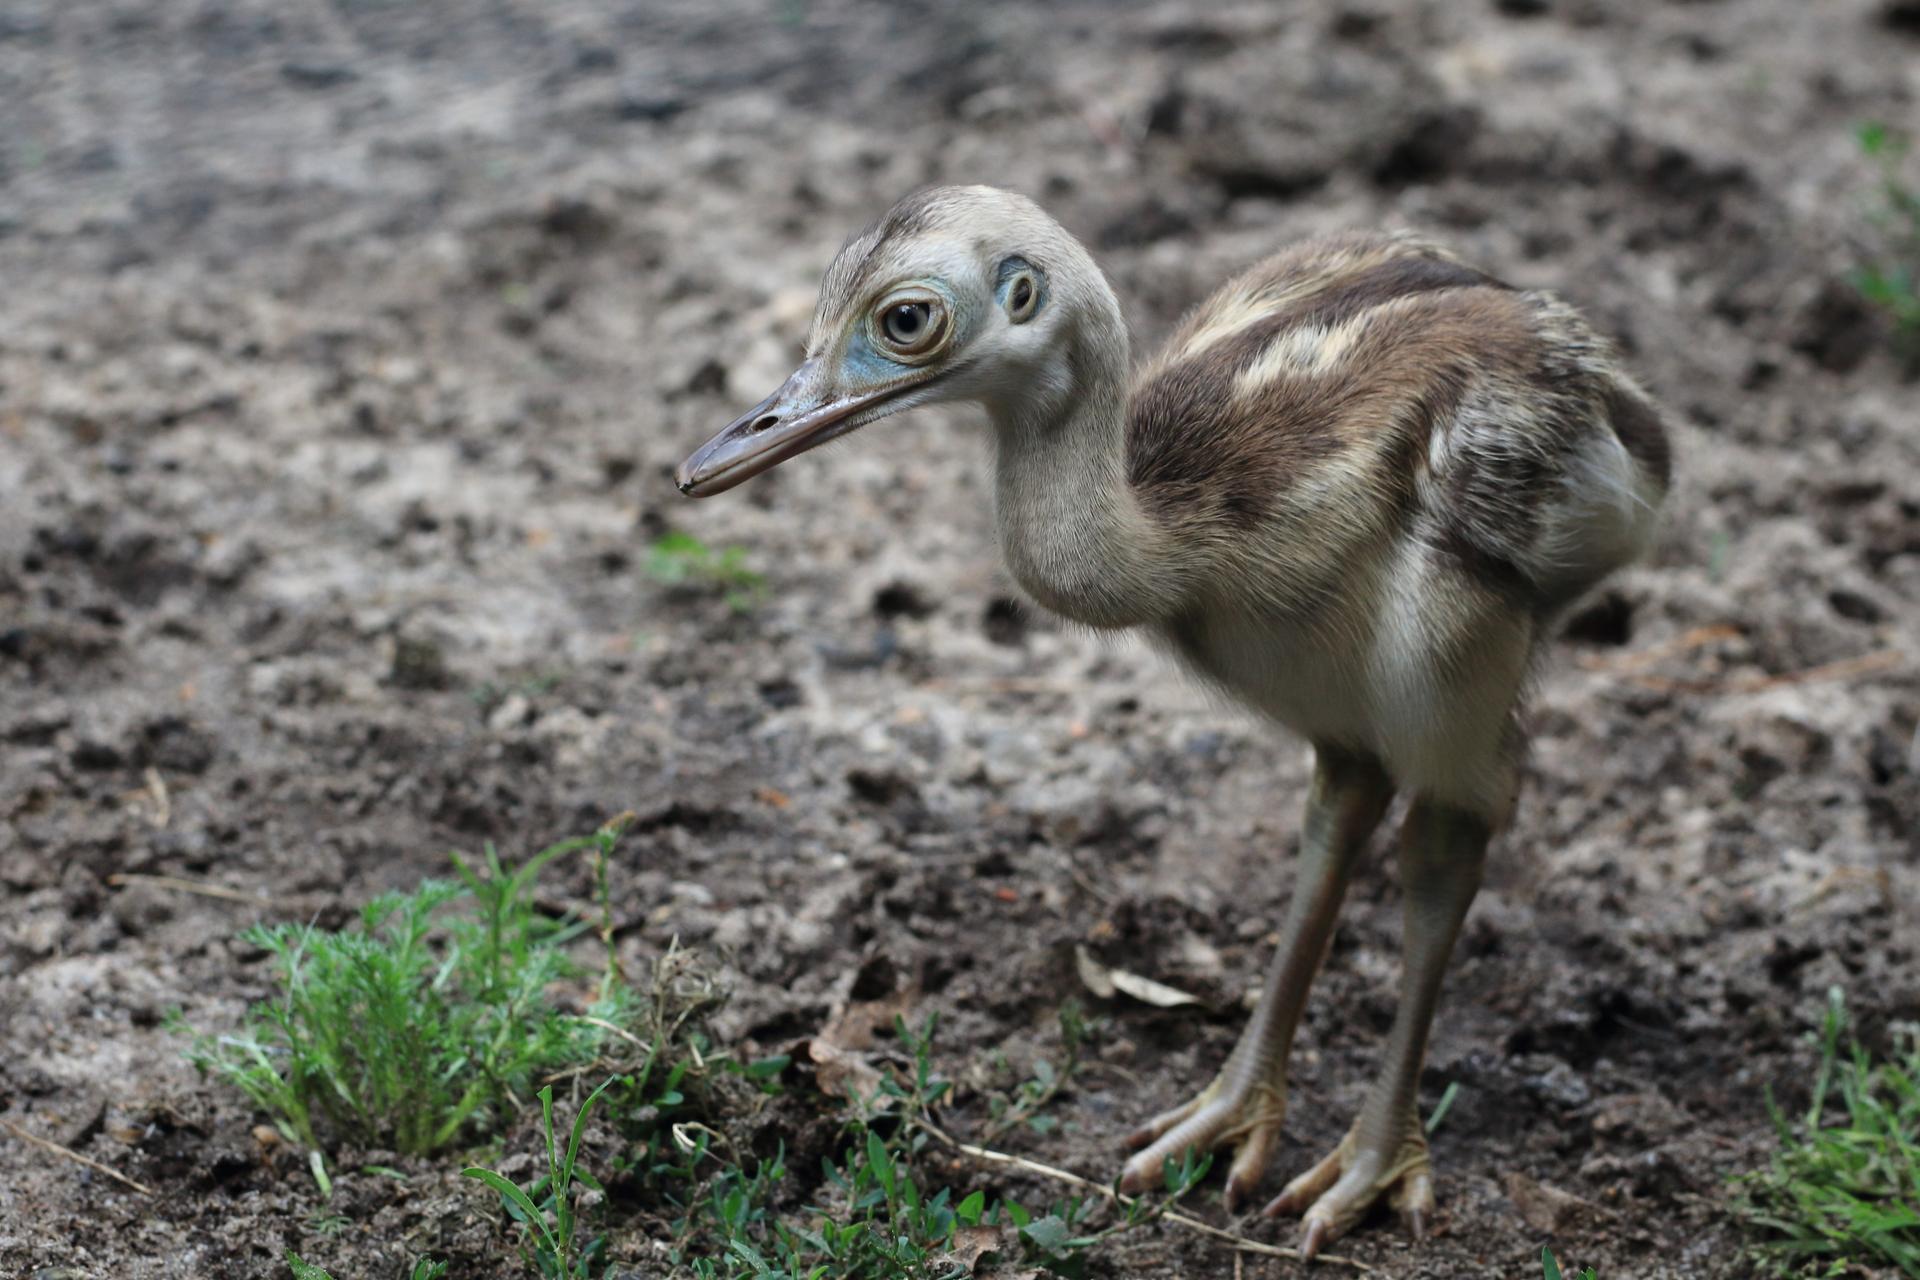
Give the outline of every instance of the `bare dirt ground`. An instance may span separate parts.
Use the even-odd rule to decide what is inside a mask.
[[[1542,681],[1528,789],[1455,958],[1422,1096],[1461,1086],[1437,1143],[1443,1233],[1417,1250],[1384,1218],[1348,1243],[1386,1276],[1535,1275],[1542,1242],[1613,1277],[1745,1275],[1723,1181],[1767,1148],[1762,1086],[1805,1097],[1806,1030],[1837,983],[1869,1044],[1918,1015],[1920,446],[1914,391],[1845,287],[1872,182],[1851,127],[1916,118],[1920,36],[1880,4],[1781,0],[879,5],[721,0],[9,0],[0,15],[0,1116],[153,1186],[153,1198],[0,1135],[0,1273],[49,1276],[262,1277],[291,1245],[345,1276],[388,1276],[410,1250],[452,1258],[456,1277],[515,1273],[486,1191],[424,1164],[410,1183],[347,1175],[326,1237],[312,1180],[262,1160],[244,1101],[186,1066],[166,1012],[218,1029],[266,990],[266,966],[234,935],[260,918],[341,920],[372,893],[443,872],[449,846],[524,852],[630,808],[641,816],[613,880],[623,948],[642,957],[678,938],[723,960],[737,990],[723,1029],[770,1053],[815,1031],[862,971],[943,1015],[942,1064],[956,1078],[1055,1052],[1054,1011],[1080,990],[1073,944],[1203,995],[1205,1011],[1100,1003],[1095,1063],[1056,1105],[1061,1130],[1011,1140],[1047,1162],[1110,1177],[1127,1127],[1200,1086],[1231,1043],[1288,892],[1306,754],[1205,700],[1141,649],[1064,631],[1012,605],[992,547],[982,432],[965,420],[903,419],[697,507],[674,494],[671,464],[787,372],[820,271],[843,236],[921,182],[987,181],[1031,192],[1096,249],[1146,346],[1230,270],[1303,233],[1353,224],[1424,227],[1515,282],[1561,290],[1620,338],[1681,423],[1680,480],[1657,554],[1573,620]],[[1304,1029],[1275,1187],[1341,1135],[1375,1065],[1397,990],[1398,900],[1389,858],[1358,884]],[[648,577],[646,547],[668,529],[744,550],[769,587],[752,610]],[[1157,1228],[1099,1253],[1096,1275],[1234,1275],[1230,1254]],[[262,906],[181,893],[124,874],[211,882],[265,898]],[[628,1275],[654,1275],[640,1216],[614,1233]],[[1031,1193],[1037,1187],[959,1168],[955,1179]],[[1245,1218],[1236,1228],[1284,1242],[1286,1225]]]

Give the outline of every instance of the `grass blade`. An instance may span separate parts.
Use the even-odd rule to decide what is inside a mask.
[[[494,1171],[476,1167],[462,1169],[462,1176],[476,1179],[490,1187],[521,1212],[528,1230],[536,1239],[536,1247],[558,1256],[558,1249],[536,1206],[520,1188]]]

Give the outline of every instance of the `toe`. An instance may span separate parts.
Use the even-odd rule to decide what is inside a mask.
[[[1430,1230],[1436,1211],[1436,1202],[1430,1168],[1416,1168],[1405,1173],[1393,1194],[1392,1201],[1412,1237],[1417,1240],[1424,1239]]]
[[[1325,1227],[1324,1238],[1330,1240],[1343,1236],[1359,1222],[1374,1202],[1388,1189],[1363,1168],[1348,1168],[1338,1180],[1307,1209],[1303,1218],[1309,1228],[1320,1223]]]
[[[1267,1205],[1263,1212],[1268,1216],[1303,1214],[1331,1188],[1340,1177],[1344,1160],[1344,1147],[1330,1153],[1310,1169],[1291,1180],[1278,1196]]]
[[[1230,1212],[1252,1195],[1266,1171],[1278,1142],[1280,1125],[1276,1122],[1256,1124],[1243,1138],[1230,1168],[1225,1190],[1226,1205]]]
[[[1140,1150],[1154,1144],[1163,1136],[1194,1114],[1203,1104],[1202,1098],[1196,1098],[1180,1106],[1158,1114],[1130,1133],[1126,1139],[1126,1146],[1132,1150]]]
[[[1226,1109],[1215,1103],[1198,1108],[1163,1132],[1152,1144],[1129,1160],[1123,1170],[1120,1189],[1124,1195],[1159,1189],[1163,1180],[1166,1162],[1180,1160],[1189,1149],[1206,1150],[1215,1145],[1222,1131],[1230,1122]]]
[[[1142,1152],[1129,1159],[1123,1168],[1118,1189],[1121,1194],[1130,1196],[1139,1194],[1151,1186],[1157,1186],[1162,1177],[1165,1155],[1156,1147]]]

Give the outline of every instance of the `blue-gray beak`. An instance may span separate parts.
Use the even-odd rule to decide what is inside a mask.
[[[719,494],[799,454],[853,430],[878,416],[869,411],[931,379],[926,377],[851,396],[833,396],[817,359],[808,359],[773,394],[734,420],[687,458],[676,471],[676,483],[682,493],[695,498]]]

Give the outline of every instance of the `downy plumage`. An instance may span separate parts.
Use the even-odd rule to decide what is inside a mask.
[[[1084,248],[1028,199],[988,187],[945,187],[915,193],[845,245],[826,274],[803,363],[786,384],[687,459],[677,479],[691,496],[714,494],[816,445],[917,405],[977,401],[994,422],[997,531],[1011,575],[1039,605],[1092,628],[1139,628],[1200,678],[1310,741],[1317,751],[1296,893],[1259,1009],[1221,1073],[1193,1101],[1143,1126],[1123,1179],[1140,1188],[1189,1146],[1236,1145],[1227,1195],[1245,1196],[1265,1172],[1284,1112],[1287,1052],[1357,856],[1396,788],[1412,795],[1400,847],[1407,918],[1405,990],[1380,1079],[1345,1141],[1267,1207],[1305,1215],[1303,1248],[1310,1256],[1386,1195],[1419,1232],[1433,1214],[1432,1180],[1414,1093],[1442,970],[1479,879],[1486,843],[1508,818],[1523,739],[1516,716],[1536,651],[1559,611],[1648,545],[1670,473],[1661,413],[1574,309],[1548,293],[1515,290],[1427,241],[1407,234],[1350,234],[1304,242],[1259,263],[1204,301],[1136,372],[1117,299]]]

